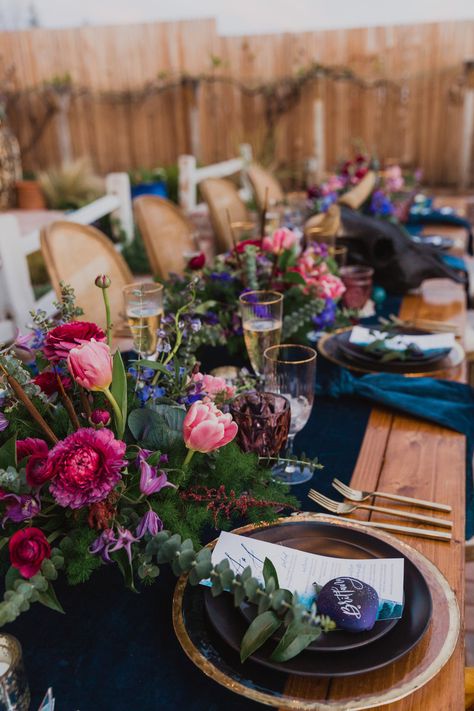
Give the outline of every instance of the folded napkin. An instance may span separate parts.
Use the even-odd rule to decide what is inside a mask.
[[[398,350],[402,351],[406,350],[408,346],[413,345],[425,352],[436,350],[451,349],[455,344],[455,337],[453,333],[437,333],[422,335],[390,335],[389,333],[359,326],[354,326],[351,333],[350,339],[350,343],[361,345],[367,345],[372,343],[377,340],[384,340],[386,345],[393,350]]]
[[[474,533],[474,500],[472,464],[474,448],[474,390],[467,384],[429,378],[410,378],[396,374],[373,374],[356,377],[343,368],[332,368],[325,379],[320,379],[316,387],[317,394],[339,397],[347,395],[355,395],[398,410],[406,414],[430,421],[466,435],[466,537],[470,538]]]
[[[451,208],[446,207],[438,209],[431,208],[432,200],[428,200],[423,206],[415,205],[411,208],[409,216],[408,225],[433,224],[443,224],[464,227],[468,234],[468,254],[473,255],[473,233],[471,223],[465,218],[460,216]]]

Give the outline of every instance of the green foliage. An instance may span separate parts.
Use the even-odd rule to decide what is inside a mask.
[[[144,245],[143,240],[137,229],[134,238],[130,243],[125,244],[122,250],[122,255],[133,273],[136,274],[148,274],[152,272],[151,268]]]
[[[123,437],[127,416],[127,378],[122,358],[119,350],[117,350],[113,357],[113,371],[111,388],[111,392],[120,410],[122,417],[120,427],[117,433],[120,439]]]
[[[101,559],[97,556],[92,556],[89,551],[90,546],[97,536],[97,532],[88,528],[83,527],[75,529],[62,539],[60,547],[65,559],[66,573],[68,583],[72,585],[76,585],[87,581],[93,572],[101,565]]]

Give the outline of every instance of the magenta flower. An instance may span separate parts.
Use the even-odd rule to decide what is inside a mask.
[[[95,426],[100,428],[105,427],[109,425],[111,421],[111,415],[107,410],[97,409],[91,413],[90,419],[90,423]]]
[[[57,503],[61,506],[76,509],[105,499],[121,478],[121,470],[126,464],[124,457],[126,445],[123,441],[117,440],[109,429],[82,428],[71,434],[61,441],[50,451],[45,469],[45,476],[51,480],[50,491]]]
[[[106,340],[106,333],[94,323],[88,322],[74,321],[69,323],[58,326],[54,328],[47,333],[43,349],[45,357],[50,361],[55,363],[61,360],[66,360],[71,349],[91,340],[102,341]]]
[[[140,490],[142,494],[149,495],[155,494],[165,487],[171,487],[176,488],[175,485],[168,481],[166,473],[148,464],[147,461],[142,459],[140,463]]]
[[[139,539],[133,536],[133,535],[128,529],[122,528],[120,525],[118,528],[118,537],[114,546],[109,548],[109,552],[113,552],[119,550],[123,548],[126,551],[130,564],[132,560],[131,544],[139,541]]]
[[[153,536],[163,529],[163,524],[161,520],[157,514],[153,511],[149,510],[142,518],[138,524],[136,531],[136,537],[141,538],[147,533]]]
[[[1,521],[3,528],[8,521],[19,523],[32,518],[39,513],[41,507],[39,501],[31,495],[20,495],[4,492],[0,490],[0,502],[6,503],[5,512]]]
[[[27,457],[26,470],[26,479],[29,486],[33,488],[42,486],[50,477],[46,470],[46,464],[49,452],[48,444],[40,438],[27,438],[22,440],[18,440],[16,444],[17,459],[19,463]]]

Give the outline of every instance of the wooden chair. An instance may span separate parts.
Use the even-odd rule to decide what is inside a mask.
[[[181,274],[187,264],[186,253],[195,252],[198,247],[193,238],[194,226],[172,202],[164,198],[148,195],[137,197],[133,202],[136,221],[153,271],[153,275],[166,280],[170,272]]]
[[[474,711],[474,667],[465,667],[465,711]]]
[[[285,197],[283,190],[278,180],[268,171],[258,164],[254,163],[247,168],[247,175],[253,190],[257,205],[260,211],[263,209],[265,202],[265,195],[268,190],[268,205],[274,204],[283,201]]]
[[[232,249],[233,245],[232,237],[229,222],[229,217],[231,222],[245,222],[249,220],[247,210],[243,202],[240,197],[237,189],[232,182],[224,179],[210,178],[201,182],[199,186],[201,194],[208,206],[210,215],[211,222],[216,238],[216,252],[221,253]]]
[[[321,242],[330,243],[334,242],[341,224],[340,207],[334,204],[329,207],[327,212],[315,215],[308,219],[304,226],[304,233],[308,242]]]
[[[366,201],[373,191],[376,184],[377,176],[376,171],[369,170],[356,186],[346,193],[345,193],[340,197],[338,202],[351,208],[356,210]]]
[[[122,256],[117,252],[108,238],[95,228],[66,221],[57,221],[42,229],[40,237],[41,249],[51,282],[56,293],[59,297],[61,281],[71,285],[75,290],[76,302],[84,311],[83,319],[94,322],[104,328],[106,323],[103,301],[100,291],[93,283],[99,274],[107,274],[111,279],[109,294],[112,322],[118,326],[123,320],[123,299],[122,288],[133,281],[133,276]]]

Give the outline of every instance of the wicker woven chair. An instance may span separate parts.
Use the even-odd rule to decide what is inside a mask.
[[[304,231],[307,242],[320,242],[331,243],[335,240],[341,224],[340,209],[338,205],[331,205],[327,212],[312,216],[305,224]]]
[[[164,279],[168,278],[170,272],[181,274],[187,264],[186,253],[196,251],[197,246],[193,239],[194,227],[174,204],[166,199],[154,196],[146,195],[134,199],[134,211],[137,224],[142,237],[154,276]]]
[[[212,225],[216,239],[216,253],[222,253],[232,248],[233,244],[230,226],[229,222],[247,222],[249,219],[246,208],[238,193],[237,189],[232,182],[222,179],[209,178],[203,181],[199,186],[201,194],[208,206]]]
[[[76,302],[84,311],[83,319],[96,323],[105,328],[106,322],[102,297],[100,291],[94,284],[95,278],[101,274],[106,274],[112,279],[109,294],[112,321],[119,329],[123,320],[123,298],[122,289],[124,285],[133,282],[133,276],[123,258],[115,249],[112,243],[98,230],[93,227],[66,221],[58,221],[46,226],[41,232],[41,249],[51,282],[57,295],[60,296],[60,282],[64,282],[75,288]]]
[[[357,210],[368,198],[371,194],[376,184],[377,176],[376,171],[369,170],[356,186],[346,193],[343,194],[339,199],[339,203],[347,206],[355,210]]]
[[[247,175],[252,187],[259,211],[263,209],[265,202],[265,195],[268,190],[268,205],[274,204],[283,201],[285,196],[280,184],[276,178],[268,171],[258,164],[252,163],[247,170]]]

